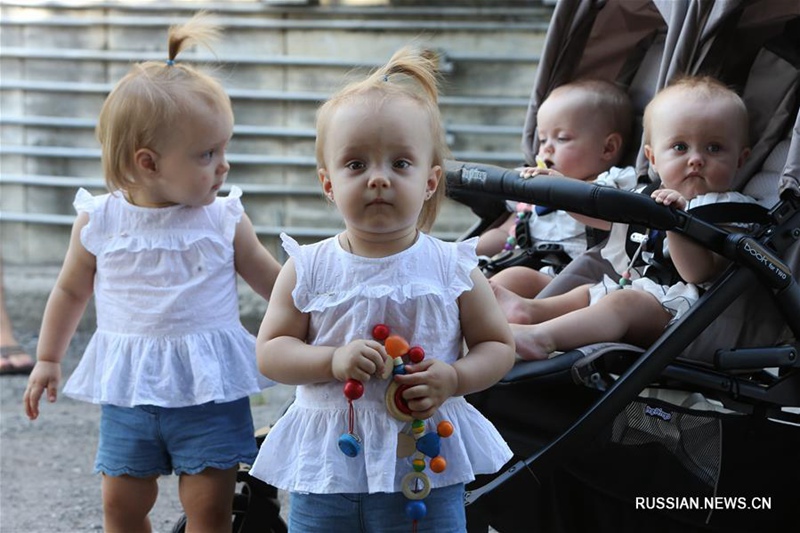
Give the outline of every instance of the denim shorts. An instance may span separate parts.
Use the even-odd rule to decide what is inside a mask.
[[[142,477],[164,474],[196,474],[207,468],[228,469],[242,463],[251,464],[258,453],[254,437],[254,428],[248,397],[226,403],[212,403],[178,408],[168,408],[146,405],[129,408],[102,404],[98,448],[94,470],[112,476],[127,475]]]
[[[340,531],[368,533],[387,533],[391,532],[406,533],[412,530],[412,520],[406,515],[405,506],[409,502],[401,492],[396,493],[352,494],[323,494],[291,493],[289,508],[289,531],[296,531],[306,533],[328,533],[332,531]],[[464,484],[457,484],[432,490],[424,500],[427,510],[426,516],[418,521],[416,531],[435,533],[466,533],[466,522],[464,502]]]

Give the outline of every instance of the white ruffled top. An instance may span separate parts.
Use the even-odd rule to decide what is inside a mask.
[[[340,346],[358,338],[370,339],[373,326],[382,322],[413,345],[422,346],[427,357],[453,363],[461,356],[462,336],[459,319],[458,296],[472,288],[470,273],[477,266],[476,239],[458,243],[447,243],[421,233],[416,243],[398,254],[381,258],[360,257],[343,250],[336,237],[305,247],[283,234],[284,247],[295,262],[297,281],[292,295],[299,310],[310,315],[308,342],[314,345]],[[354,458],[346,457],[337,446],[338,437],[348,431],[348,402],[343,393],[343,383],[337,382],[297,386],[296,400],[270,431],[251,470],[251,474],[279,488],[294,492],[327,493],[371,493],[400,491],[402,478],[412,471],[410,458],[397,458],[398,433],[407,425],[389,415],[384,399],[389,380],[372,379],[365,383],[365,394],[353,403],[355,415],[355,432],[362,440],[362,452]],[[440,420],[449,420],[455,427],[454,436],[441,439],[441,454],[447,462],[446,471],[437,474],[425,469],[434,488],[473,480],[476,474],[497,472],[511,457],[511,451],[492,424],[460,396],[447,400],[427,423],[426,430],[433,431]]]
[[[178,407],[214,402],[229,402],[257,392],[271,383],[258,373],[255,356],[255,339],[240,323],[233,244],[235,229],[243,213],[240,188],[232,187],[229,196],[204,207],[178,205],[161,208],[136,207],[127,202],[122,194],[107,194],[95,197],[82,188],[78,191],[74,204],[77,211],[89,213],[89,222],[81,231],[81,244],[97,258],[94,291],[97,319],[97,328],[78,366],[65,386],[64,393],[74,398],[90,402],[122,406],[147,405]]]

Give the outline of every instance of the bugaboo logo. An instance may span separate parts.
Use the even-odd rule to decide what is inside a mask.
[[[658,417],[666,421],[670,421],[672,417],[672,414],[664,410],[660,407],[652,407],[646,404],[644,411],[646,415],[651,416]]]
[[[472,182],[485,183],[487,178],[487,172],[481,170],[477,168],[462,168],[462,180],[465,182],[470,183]]]

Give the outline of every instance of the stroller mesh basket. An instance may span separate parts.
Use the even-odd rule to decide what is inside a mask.
[[[599,532],[642,531],[662,533],[750,531],[754,532],[789,531],[800,492],[800,454],[795,427],[723,410],[694,393],[675,402],[656,397],[640,397],[633,400],[577,452],[547,475],[522,469],[466,508],[470,532],[485,531],[489,524],[499,532]],[[530,454],[537,444],[523,435],[534,435],[545,441],[561,430],[543,417],[529,415],[511,431],[503,431],[516,455],[511,463]],[[533,404],[545,405],[548,399],[520,391],[516,386],[502,385],[500,401],[472,398],[474,404],[492,420],[502,420],[510,398],[519,400],[520,411]],[[474,486],[483,486],[492,480],[490,475],[476,481]]]
[[[711,496],[716,489],[719,479],[721,466],[722,426],[719,415],[713,411],[685,409],[660,400],[638,399],[630,404],[615,418],[611,428],[610,443],[633,447],[654,444],[660,445],[678,461],[681,466],[709,488],[709,493],[703,496]]]

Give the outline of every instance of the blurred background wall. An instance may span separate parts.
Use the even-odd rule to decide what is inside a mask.
[[[448,1],[394,0],[250,0],[207,2],[185,0],[25,1],[1,0],[0,5],[0,241],[10,313],[17,327],[38,327],[38,321],[64,255],[74,214],[72,202],[78,186],[97,194],[104,192],[99,149],[93,130],[104,97],[135,61],[165,58],[166,28],[187,19],[200,8],[213,12],[225,28],[222,40],[215,46],[216,58],[203,48],[182,53],[181,60],[206,65],[221,79],[233,101],[236,123],[229,154],[231,165],[228,182],[244,189],[243,203],[266,247],[283,262],[285,258],[276,238],[283,230],[305,242],[331,236],[342,228],[338,215],[321,194],[315,174],[313,118],[317,106],[336,88],[386,61],[397,48],[412,42],[439,50],[444,78],[441,105],[453,158],[509,166],[522,164],[520,144],[524,115],[553,2],[474,0]],[[475,220],[470,210],[449,200],[432,232],[447,241],[458,238]],[[242,312],[248,327],[256,327],[265,304],[243,289]],[[94,323],[90,312],[84,323]]]

